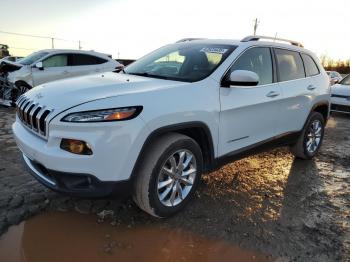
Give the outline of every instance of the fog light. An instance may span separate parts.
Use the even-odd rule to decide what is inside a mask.
[[[80,140],[68,139],[62,139],[61,141],[60,148],[64,150],[75,154],[86,155],[92,155],[92,151],[90,146],[85,142]]]

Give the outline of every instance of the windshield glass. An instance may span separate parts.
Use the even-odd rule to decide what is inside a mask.
[[[350,75],[347,75],[340,83],[340,84],[345,85],[350,85]]]
[[[165,46],[143,57],[124,69],[125,73],[130,74],[156,78],[174,80],[178,81],[193,82],[201,80],[205,78],[211,74],[229,55],[236,47],[231,45],[210,44],[194,43],[184,43]]]
[[[34,63],[40,59],[48,54],[48,52],[36,52],[20,60],[18,63],[24,65],[30,65]]]

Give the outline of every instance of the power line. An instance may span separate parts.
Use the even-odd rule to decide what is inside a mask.
[[[71,40],[60,38],[47,36],[43,36],[28,34],[13,32],[11,32],[0,30],[0,33],[5,34],[20,36],[36,38],[45,39],[50,39],[51,41],[51,45],[54,50],[54,41],[56,40],[70,42],[78,42],[79,46],[79,49],[81,49],[81,41],[79,40]]]
[[[35,51],[39,49],[36,49],[28,48],[16,47],[9,47],[9,49],[15,49],[22,50]]]
[[[63,41],[70,41],[72,42],[77,40],[71,40],[60,38],[49,36],[43,36],[28,34],[13,32],[11,32],[0,30],[0,33],[13,35],[29,37],[37,38],[48,39],[53,39]]]

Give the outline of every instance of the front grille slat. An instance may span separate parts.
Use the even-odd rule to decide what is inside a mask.
[[[16,103],[17,105],[16,109],[18,117],[25,127],[26,127],[36,134],[46,139],[47,137],[47,132],[48,120],[50,115],[53,111],[29,99],[24,96],[21,96]]]
[[[21,109],[21,117],[24,122],[25,122],[24,114],[25,112],[26,107],[31,103],[28,101],[26,101],[23,105]]]
[[[30,100],[29,102],[25,107],[23,111],[24,120],[25,124],[29,125],[28,124],[28,111],[31,110],[32,103]]]
[[[32,124],[34,129],[36,130],[38,129],[37,120],[37,115],[40,111],[42,109],[39,105],[36,110],[34,112],[32,118]]]
[[[34,104],[33,107],[29,113],[28,120],[29,118],[30,125],[33,129],[34,127],[33,123],[36,121],[33,121],[33,116],[35,112],[38,108],[39,107],[38,104]]]

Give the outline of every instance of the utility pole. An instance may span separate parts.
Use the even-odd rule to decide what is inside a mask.
[[[51,38],[52,48],[53,50],[54,48],[54,38]]]
[[[78,42],[79,50],[83,49],[82,48],[80,39]]]
[[[257,20],[259,19],[257,17],[254,21],[254,36],[256,36],[256,32],[259,24],[261,22]]]

